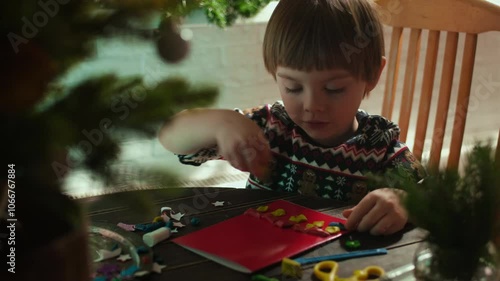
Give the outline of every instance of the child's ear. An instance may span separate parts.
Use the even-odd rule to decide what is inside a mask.
[[[368,93],[373,90],[378,83],[379,80],[382,72],[386,64],[386,57],[384,56],[382,56],[381,60],[381,64],[379,69],[378,70],[377,74],[373,80],[367,83],[365,92]]]

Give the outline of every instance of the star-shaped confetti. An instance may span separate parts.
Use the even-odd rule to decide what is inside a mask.
[[[181,222],[173,222],[173,226],[178,227],[185,227],[185,225]]]
[[[132,259],[130,255],[131,254],[123,254],[125,255],[121,255],[116,259],[119,261],[124,262],[128,260],[131,260]]]
[[[171,217],[172,218],[178,221],[180,221],[180,219],[186,214],[183,214],[179,212],[179,213],[172,214],[170,215]]]
[[[215,201],[217,202],[212,202],[213,205],[217,207],[219,206],[223,206],[224,205],[224,201]]]
[[[121,248],[117,248],[111,251],[105,249],[101,249],[97,251],[98,256],[95,260],[94,258],[94,262],[98,262],[111,258],[115,257],[121,254],[122,249]]]
[[[142,270],[144,271],[138,271],[134,273],[134,276],[139,277],[146,275],[150,272],[146,271]]]
[[[155,264],[154,262],[151,270],[156,273],[161,274],[162,270],[162,269],[166,267],[166,265],[162,265],[155,262]]]

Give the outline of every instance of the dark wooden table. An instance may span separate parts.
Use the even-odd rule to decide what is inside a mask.
[[[167,188],[151,190],[125,192],[86,198],[78,201],[86,206],[88,215],[92,222],[104,222],[114,224],[119,222],[132,223],[143,223],[152,221],[151,215],[137,211],[128,198],[142,198],[146,200],[159,212],[160,208],[166,206],[173,208],[177,212],[187,213],[181,220],[187,227],[180,228],[178,233],[174,233],[173,237],[181,236],[241,214],[249,208],[265,204],[278,199],[288,200],[297,204],[335,216],[342,217],[341,213],[347,206],[338,202],[324,199],[307,197],[290,193],[280,193],[257,190],[222,188]],[[162,258],[167,266],[161,274],[151,274],[148,280],[210,280],[227,281],[250,280],[252,276],[234,271],[191,252],[173,243],[169,239],[153,246],[154,253]],[[353,259],[340,262],[339,276],[344,277],[351,276],[353,271],[369,265],[378,265],[389,271],[412,262],[413,255],[423,236],[423,231],[409,227],[394,235],[377,237],[364,233],[353,233],[349,236],[362,242],[362,249],[386,247],[390,252],[386,255]],[[342,243],[349,237],[344,237],[327,243],[308,251],[300,256],[320,256],[347,252]],[[294,280],[280,275],[280,264],[276,264],[257,273],[283,280]],[[312,265],[304,267],[304,275],[302,280],[317,280],[312,273]],[[191,217],[198,217],[202,223],[198,226],[193,226],[189,224]],[[223,207],[212,205],[216,201],[226,201]],[[131,233],[136,236],[141,233]]]

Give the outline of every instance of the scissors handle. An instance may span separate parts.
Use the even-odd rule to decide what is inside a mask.
[[[323,261],[316,264],[313,271],[315,276],[320,280],[323,281],[335,281],[337,280],[336,276],[338,268],[338,266],[337,262],[331,261]]]
[[[357,281],[370,280],[374,281],[380,278],[385,275],[384,269],[378,266],[368,266],[363,269],[355,270],[353,275],[347,278],[341,278],[337,276],[338,267],[338,263],[333,261],[323,261],[316,264],[314,268],[314,274],[319,280],[324,281]]]

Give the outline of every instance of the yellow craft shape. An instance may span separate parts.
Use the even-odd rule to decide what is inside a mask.
[[[331,234],[337,233],[341,231],[341,229],[339,227],[335,226],[329,226],[325,228],[325,231]]]
[[[161,222],[165,220],[160,216],[158,216],[153,219],[153,223],[157,222]]]
[[[266,212],[268,210],[268,206],[260,206],[255,209],[259,212]]]
[[[273,216],[277,217],[285,215],[286,211],[285,213],[284,209],[280,209],[282,208],[278,209],[277,209],[271,213]]]
[[[288,219],[291,221],[298,223],[305,221],[307,221],[307,217],[305,215],[301,214],[297,216],[292,216]]]
[[[314,225],[318,227],[323,227],[324,223],[324,221],[316,221],[312,223],[314,224]]]
[[[310,223],[306,225],[305,228],[305,229],[309,229],[315,227],[316,227],[316,225],[312,223]]]
[[[300,278],[303,276],[303,272],[301,266],[301,264],[294,260],[288,258],[284,258],[282,261],[281,271],[283,276],[290,276],[296,278]]]

